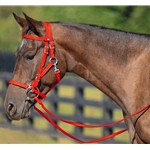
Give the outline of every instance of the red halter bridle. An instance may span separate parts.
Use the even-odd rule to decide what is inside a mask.
[[[35,101],[39,103],[42,108],[51,116],[56,119],[72,125],[82,127],[89,128],[93,128],[106,127],[114,125],[119,123],[145,111],[150,107],[150,105],[148,105],[139,111],[120,120],[112,123],[110,124],[94,125],[96,126],[92,125],[83,124],[71,121],[60,119],[62,118],[59,118],[50,112],[44,105],[42,101],[42,99],[46,98],[46,94],[52,89],[56,86],[55,85],[59,83],[61,78],[60,75],[60,71],[57,67],[58,60],[57,59],[55,56],[55,48],[54,41],[52,35],[51,27],[50,23],[44,22],[43,23],[46,33],[45,37],[32,36],[27,34],[24,35],[24,38],[26,38],[34,40],[44,41],[45,43],[44,51],[43,54],[39,69],[36,77],[35,80],[28,85],[17,81],[11,80],[10,79],[9,84],[12,84],[23,88],[26,89],[31,92],[36,94],[36,96],[34,98]],[[61,128],[45,114],[36,107],[34,105],[34,109],[39,113],[46,119],[55,127],[60,131],[71,138],[79,142],[86,143],[93,143],[103,141],[118,135],[126,131],[128,130],[126,129],[119,131],[104,137],[93,140],[87,141],[88,142],[79,139],[73,136],[65,131]],[[38,86],[41,79],[53,66],[56,78],[56,83],[51,87],[50,87],[49,91],[45,94],[39,91]],[[47,56],[50,54],[49,64],[43,69],[44,66],[47,58]],[[41,98],[38,97],[40,96]]]
[[[36,77],[34,81],[28,85],[29,84],[26,84],[12,80],[9,81],[9,84],[13,84],[17,86],[19,86],[26,89],[31,92],[36,94],[37,96],[36,95],[37,99],[39,95],[41,97],[43,98],[41,99],[46,98],[46,94],[54,87],[51,87],[47,93],[45,94],[39,91],[38,86],[39,83],[42,77],[53,67],[54,67],[54,71],[56,76],[56,85],[60,80],[60,72],[58,68],[57,67],[58,60],[57,59],[55,56],[55,50],[54,41],[52,35],[50,23],[44,22],[43,21],[44,28],[45,26],[46,33],[45,37],[32,36],[27,34],[24,35],[24,38],[26,38],[34,40],[44,41],[45,43],[44,51],[43,54],[39,69]],[[50,54],[49,64],[43,69],[44,66],[47,58],[47,56]],[[34,98],[35,100],[35,97]]]

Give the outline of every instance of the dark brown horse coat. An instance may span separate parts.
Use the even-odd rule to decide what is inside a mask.
[[[80,76],[85,79],[114,100],[122,109],[124,116],[130,115],[140,110],[150,103],[150,96],[149,92],[150,86],[150,35],[138,34],[96,26],[83,24],[65,23],[51,23],[52,31],[55,44],[56,56],[58,59],[58,67],[61,72],[61,78],[63,78],[66,72],[72,72]],[[12,80],[15,80],[24,83],[30,83],[36,76],[43,51],[44,43],[41,41],[36,41],[23,38],[21,44],[16,52],[17,58]],[[28,117],[30,114],[30,108],[34,104],[25,102],[26,94],[26,90],[13,85],[9,85],[6,96],[4,105],[7,113],[11,119],[19,119]],[[150,143],[150,110],[148,110],[142,114],[125,121],[129,132],[132,143]],[[22,19],[14,14],[16,20],[22,29],[22,34],[26,33],[32,35],[45,37],[45,30],[42,24],[42,22],[36,21],[25,15],[26,19]],[[42,78],[39,88],[41,92],[46,93],[50,86],[54,84],[56,80],[52,69]]]

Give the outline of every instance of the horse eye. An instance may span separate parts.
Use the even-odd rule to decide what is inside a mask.
[[[26,58],[28,60],[32,60],[34,57],[34,55],[27,55]]]

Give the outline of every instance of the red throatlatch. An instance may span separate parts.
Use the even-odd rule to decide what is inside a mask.
[[[37,71],[37,75],[34,81],[30,84],[25,84],[17,81],[11,80],[10,79],[9,84],[12,84],[23,88],[28,90],[32,90],[32,93],[35,93],[37,96],[34,97],[34,99],[50,116],[56,119],[72,125],[87,128],[95,128],[106,127],[114,125],[119,123],[145,111],[150,107],[150,105],[148,105],[139,111],[120,120],[112,123],[111,124],[93,125],[81,124],[81,123],[65,120],[60,118],[51,113],[44,105],[42,101],[42,99],[46,98],[46,94],[55,87],[55,85],[59,83],[61,78],[59,69],[57,67],[57,63],[58,61],[56,57],[55,56],[55,48],[54,41],[52,36],[52,32],[50,23],[44,22],[43,23],[43,24],[45,28],[45,37],[32,36],[27,34],[24,35],[24,38],[26,38],[34,40],[44,41],[45,43],[44,51],[43,54],[38,72]],[[127,128],[114,133],[104,137],[93,140],[88,141],[84,141],[77,138],[70,134],[65,131],[60,127],[52,120],[45,114],[41,111],[35,106],[34,105],[34,109],[39,113],[55,127],[60,131],[71,138],[79,142],[86,143],[94,143],[106,140],[116,136],[128,130],[127,129]],[[45,94],[39,91],[38,86],[41,79],[53,66],[56,78],[56,83],[51,87],[50,87],[49,91]],[[43,68],[45,64],[48,54],[50,54],[49,64],[44,68]],[[38,97],[40,96],[41,98]]]

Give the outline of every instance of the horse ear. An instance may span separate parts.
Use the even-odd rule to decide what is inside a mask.
[[[14,13],[12,13],[15,19],[21,28],[24,28],[27,24],[26,20],[18,16]]]
[[[41,29],[43,26],[41,21],[37,21],[28,16],[24,13],[23,13],[26,19],[28,25],[31,30],[37,35],[42,35],[40,33]]]

